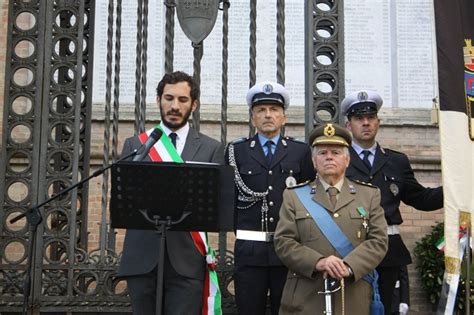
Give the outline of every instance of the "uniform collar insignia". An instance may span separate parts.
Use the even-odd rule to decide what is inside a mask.
[[[252,140],[250,144],[250,147],[253,148],[255,147],[255,142],[256,144],[255,140]]]
[[[355,194],[356,192],[356,187],[355,189],[354,185],[350,184],[349,187],[349,191],[351,194]]]

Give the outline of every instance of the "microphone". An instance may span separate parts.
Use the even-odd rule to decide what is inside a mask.
[[[137,152],[132,161],[140,161],[144,159],[154,145],[161,137],[163,133],[161,129],[157,128],[155,128],[150,135],[145,143],[140,147],[139,151],[141,151],[142,152]]]

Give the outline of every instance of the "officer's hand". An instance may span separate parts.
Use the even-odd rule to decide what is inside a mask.
[[[349,271],[347,267],[344,263],[343,260],[338,257],[332,255],[321,259],[315,264],[315,269],[319,272],[327,273],[330,277],[335,278],[339,280],[350,275]]]

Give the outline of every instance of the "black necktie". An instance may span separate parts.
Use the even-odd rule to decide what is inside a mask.
[[[169,138],[170,138],[172,143],[175,148],[176,148],[176,144],[177,134],[173,132],[169,134]]]
[[[267,146],[267,154],[266,156],[267,164],[270,165],[273,157],[272,148],[273,141],[269,140],[265,143],[265,146]]]
[[[364,165],[369,169],[367,170],[371,170],[372,166],[369,160],[369,158],[368,158],[371,153],[369,150],[365,150],[363,152],[362,150],[364,157],[363,156],[363,161]]]

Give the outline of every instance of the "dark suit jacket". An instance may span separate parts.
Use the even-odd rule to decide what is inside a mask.
[[[279,212],[283,197],[283,192],[286,187],[285,181],[290,175],[294,177],[298,183],[314,179],[315,175],[310,148],[306,143],[295,140],[289,137],[281,137],[277,144],[271,165],[268,165],[262,148],[257,135],[249,139],[238,140],[233,143],[236,163],[241,177],[246,185],[255,192],[264,192],[269,189],[267,200],[269,208],[268,215],[268,230],[274,232],[279,219]],[[235,265],[267,266],[282,265],[274,250],[273,242],[266,243],[254,241],[236,240],[235,245]],[[249,203],[236,200],[237,207],[248,207],[247,209],[235,209],[235,221],[236,229],[262,231],[261,214],[262,201],[256,202],[250,208]],[[225,158],[228,164],[228,151]],[[236,198],[239,193],[236,189]]]
[[[145,274],[153,270],[158,263],[159,255],[159,236],[155,231],[147,230],[127,230],[118,275],[120,277]],[[173,232],[171,231],[167,233],[166,244],[166,248],[170,261],[174,268],[180,275],[191,278],[203,280],[204,278],[206,265],[205,259],[196,248],[191,237],[189,232]],[[186,161],[211,162],[222,164],[224,163],[224,150],[222,145],[218,142],[190,128],[181,157]],[[134,149],[139,148],[141,144],[138,137],[133,137],[126,140],[123,148],[122,155],[130,154]],[[149,155],[144,161],[150,161]]]
[[[353,148],[350,146],[350,151],[351,159],[349,167],[346,171],[346,176],[352,180],[357,180],[370,183],[379,188],[381,192],[381,205],[385,212],[385,217],[388,225],[398,225],[403,222],[399,208],[401,201],[417,209],[429,211],[438,209],[443,207],[443,194],[442,187],[434,188],[426,188],[417,181],[408,159],[405,154],[393,150],[383,149],[378,144],[372,169],[369,171]],[[381,266],[393,266],[407,264],[411,263],[411,259],[410,254],[399,235],[389,235],[389,248],[385,259],[382,261]]]

